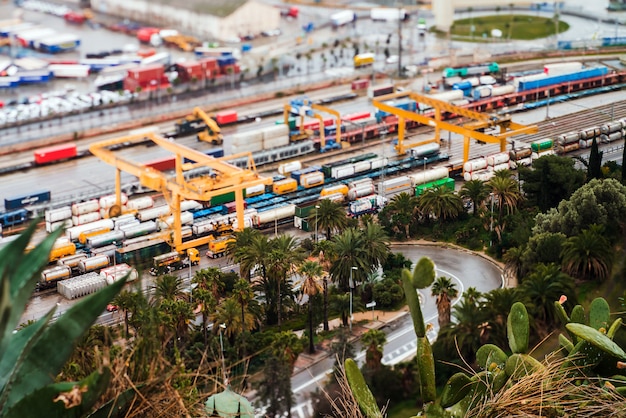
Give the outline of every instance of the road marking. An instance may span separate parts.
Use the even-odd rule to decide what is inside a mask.
[[[292,388],[293,393],[296,393],[309,386],[313,383],[316,383],[321,380],[326,378],[327,376],[333,372],[333,369],[329,369],[324,372],[314,377],[308,382],[293,389]]]

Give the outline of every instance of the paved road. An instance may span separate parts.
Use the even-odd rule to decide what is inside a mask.
[[[466,251],[435,246],[399,244],[392,247],[393,251],[402,253],[415,264],[420,258],[426,256],[435,261],[437,276],[446,276],[452,278],[461,292],[470,287],[474,287],[481,292],[487,292],[501,287],[503,283],[502,273],[498,266],[485,258]],[[328,357],[294,375],[292,379],[292,386],[296,399],[297,404],[293,411],[295,416],[305,418],[311,416],[311,408],[308,399],[308,394],[323,386],[328,374],[332,369],[334,362],[334,358]],[[396,364],[410,358],[415,352],[416,340],[410,315],[406,314],[391,325],[382,329],[387,333],[387,341],[383,354],[383,363],[390,365]],[[425,322],[432,323],[435,328],[429,335],[431,339],[436,336],[437,326],[436,303],[428,290],[421,290],[420,295],[423,302],[422,306]],[[365,353],[358,348],[357,361],[363,363]]]

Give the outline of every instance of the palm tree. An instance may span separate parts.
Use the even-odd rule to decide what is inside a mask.
[[[417,199],[414,195],[406,193],[400,193],[392,198],[384,210],[385,216],[389,218],[390,224],[394,231],[404,230],[404,234],[407,239],[410,237],[410,225],[414,222],[417,209]]]
[[[326,239],[330,240],[334,231],[340,231],[347,226],[348,220],[345,210],[341,204],[327,199],[321,199],[318,204],[319,208],[314,208],[309,215],[309,224],[314,224],[316,218],[317,219],[318,227],[323,230],[326,230]]]
[[[216,301],[219,300],[224,289],[223,273],[219,268],[213,267],[206,268],[196,271],[192,279],[192,283],[197,284],[197,288],[207,290],[213,297]]]
[[[612,268],[613,256],[612,246],[604,234],[604,226],[594,224],[587,229],[583,230],[579,235],[568,238],[564,244],[561,255],[563,260],[562,265],[564,271],[573,276],[585,279],[595,279],[603,281],[609,277]]]
[[[547,335],[548,330],[557,324],[556,312],[554,308],[554,302],[559,300],[562,295],[567,296],[569,300],[575,300],[574,280],[571,277],[561,271],[559,266],[555,264],[546,265],[544,264],[538,264],[533,272],[527,276],[518,288],[520,297],[528,302],[529,312],[534,319],[535,323],[535,327],[541,337]]]
[[[489,191],[485,183],[481,180],[472,180],[465,182],[459,192],[460,196],[471,200],[473,209],[473,215],[476,216],[478,215],[478,209],[483,205],[484,201],[489,194]]]
[[[450,190],[443,187],[438,186],[436,187],[430,188],[418,197],[418,206],[422,214],[428,219],[432,218],[444,221],[448,219],[456,219],[464,210],[461,197],[453,191]]]
[[[241,309],[240,323],[245,325],[247,323],[246,316],[247,313],[252,313],[256,326],[257,318],[254,314],[254,309],[249,311],[249,308],[256,305],[256,301],[254,298],[254,293],[250,284],[247,280],[241,279],[235,283],[231,296],[239,305]],[[246,358],[246,333],[249,329],[244,329],[241,334],[242,340],[242,358]]]
[[[267,279],[267,256],[272,248],[267,236],[257,231],[257,233],[252,233],[240,236],[243,245],[236,247],[233,253],[233,259],[240,264],[240,270],[245,278],[250,276],[250,271],[255,268],[260,268],[260,273],[263,279]]]
[[[249,248],[256,238],[263,235],[259,230],[251,228],[244,228],[243,230],[235,232],[234,236],[235,240],[228,243],[226,253],[231,260],[238,263],[249,260],[251,255]],[[248,279],[250,278],[250,268],[242,268],[241,273],[243,278]]]
[[[488,185],[494,195],[494,197],[498,206],[498,223],[502,225],[502,219],[505,209],[509,214],[515,211],[522,200],[522,196],[520,192],[516,181],[510,177],[506,178],[502,177],[493,177],[488,183]]]
[[[318,262],[312,261],[305,261],[298,269],[299,273],[305,277],[302,283],[302,292],[308,296],[308,311],[309,333],[309,353],[312,354],[315,352],[314,341],[313,312],[312,297],[323,290],[317,280],[324,274],[322,267]]]
[[[366,365],[371,370],[377,370],[381,368],[383,355],[383,349],[386,342],[386,335],[383,331],[375,329],[371,329],[361,336],[361,343],[365,346],[367,346],[366,353]]]
[[[346,292],[347,293],[340,293],[331,295],[330,300],[330,307],[334,312],[338,313],[344,327],[347,327],[349,324],[350,308],[350,294]]]
[[[208,342],[208,322],[210,317],[213,313],[217,305],[218,301],[214,296],[208,289],[198,286],[192,290],[192,296],[193,300],[197,305],[199,307],[202,318],[202,332],[205,344]]]
[[[450,322],[451,312],[451,301],[458,296],[458,291],[455,285],[450,278],[444,276],[440,276],[433,282],[431,290],[431,295],[436,297],[436,302],[438,314],[438,320],[440,328],[444,327]]]
[[[520,280],[524,272],[523,267],[523,260],[524,250],[523,246],[508,248],[503,255],[503,259],[505,263],[505,269],[513,273],[518,281]]]
[[[328,314],[328,281],[330,269],[333,263],[334,255],[334,242],[325,240],[320,242],[316,246],[316,250],[319,254],[319,262],[325,272],[322,277],[323,285],[323,327],[324,331],[329,331]]]
[[[212,316],[213,328],[215,330],[219,330],[219,324],[225,324],[224,334],[232,344],[235,336],[241,334],[246,329],[252,329],[254,326],[254,319],[249,316],[245,317],[243,321],[240,315],[240,307],[237,301],[234,298],[230,297],[221,301],[221,302]]]
[[[372,267],[369,263],[367,249],[365,248],[362,233],[358,230],[350,228],[339,235],[335,236],[333,240],[335,247],[336,258],[330,269],[331,276],[334,282],[339,284],[339,287],[344,290],[348,290],[349,286],[348,281],[353,267],[357,268],[352,274],[354,282],[357,283],[365,279],[372,269]]]
[[[361,233],[366,253],[367,263],[371,266],[372,270],[376,270],[380,266],[384,264],[390,254],[389,239],[381,226],[376,223],[367,223]]]
[[[117,306],[118,309],[124,313],[124,320],[126,337],[130,336],[129,335],[129,314],[134,310],[137,305],[137,300],[135,292],[131,292],[127,290],[122,290],[114,299],[112,303],[113,305]]]
[[[154,287],[155,295],[155,300],[159,303],[167,300],[172,301],[179,299],[184,295],[183,288],[183,278],[176,276],[168,274],[156,278]]]
[[[276,322],[279,328],[281,327],[281,316],[283,308],[282,304],[284,296],[291,297],[291,287],[287,279],[288,275],[295,270],[304,258],[304,252],[294,237],[283,234],[271,240],[270,246],[271,250],[266,256],[268,268],[268,279],[265,286],[266,294],[266,299],[269,294],[268,304],[270,311],[276,314]],[[269,303],[271,301],[276,303]]]

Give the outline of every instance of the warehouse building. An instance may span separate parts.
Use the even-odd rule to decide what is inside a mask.
[[[257,35],[264,31],[274,30],[280,26],[280,9],[256,0],[115,0],[90,0],[93,10],[111,15],[146,23],[160,27],[177,29],[182,32],[189,33],[206,40],[233,41],[247,35]]]

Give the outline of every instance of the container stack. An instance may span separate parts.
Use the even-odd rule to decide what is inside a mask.
[[[263,140],[263,149],[270,149],[279,147],[284,146],[289,144],[289,126],[282,124],[284,125],[276,125],[265,128],[262,130]]]
[[[116,203],[116,198],[115,194],[110,194],[112,195],[107,195],[103,196],[99,199],[100,211],[99,211],[101,218],[105,218],[110,217],[110,210]],[[126,212],[128,209],[126,205],[128,202],[128,196],[124,193],[120,193],[121,208],[121,212]]]
[[[488,166],[486,158],[479,158],[471,160],[464,163],[463,168],[463,175],[465,181],[476,180],[488,181],[493,175],[493,171],[488,171],[487,168]]]
[[[516,169],[519,165],[526,166],[530,166],[532,162],[531,156],[532,152],[531,148],[526,147],[524,148],[519,148],[509,151],[509,169]]]
[[[85,224],[91,223],[97,221],[101,219],[99,202],[96,198],[88,201],[83,202],[75,203],[71,205],[72,217],[72,222],[74,226],[79,226]]]
[[[57,292],[70,300],[94,293],[103,288],[107,285],[106,279],[97,273],[91,272],[76,277],[61,281],[57,283]]]
[[[263,131],[259,130],[236,133],[230,136],[231,142],[231,153],[235,154],[243,152],[260,152],[263,148]]]
[[[65,206],[58,208],[54,209],[46,210],[44,215],[46,232],[50,233],[57,229],[61,227],[68,228],[73,227],[72,218],[72,211],[70,206]]]
[[[497,171],[510,169],[509,161],[511,156],[506,152],[501,152],[499,153],[493,154],[486,157],[487,165],[487,170],[493,172]]]
[[[533,161],[543,156],[555,154],[554,149],[554,143],[553,139],[546,138],[541,140],[535,141],[531,143],[531,148],[532,152],[531,157]]]

